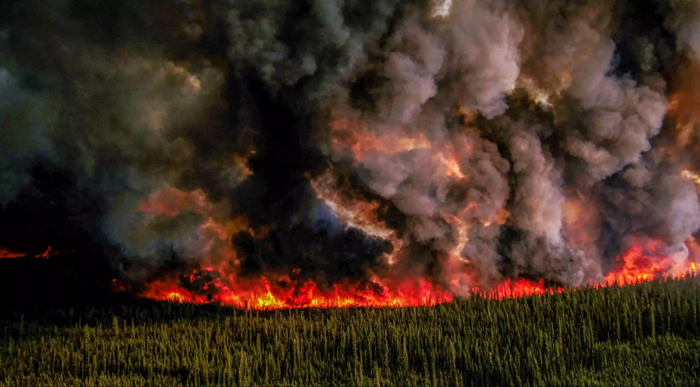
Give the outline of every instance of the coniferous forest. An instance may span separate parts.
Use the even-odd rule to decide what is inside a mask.
[[[498,301],[477,296],[432,307],[369,309],[305,309],[268,311],[242,310],[213,305],[201,306],[154,302],[142,300],[95,307],[86,306],[64,309],[47,309],[30,317],[16,312],[0,322],[0,386],[36,385],[68,386],[85,385],[155,386],[200,385],[267,386],[355,385],[360,386],[573,386],[688,386],[700,384],[700,284],[697,277],[683,280],[664,280],[623,287],[591,289]]]

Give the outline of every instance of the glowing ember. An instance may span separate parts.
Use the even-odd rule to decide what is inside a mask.
[[[4,248],[0,248],[0,258],[14,258],[25,257],[26,255],[27,254],[18,253]]]
[[[4,248],[0,247],[0,259],[5,258],[24,258],[29,257],[40,258],[44,258],[48,259],[50,256],[59,255],[60,253],[56,251],[52,250],[51,246],[48,246],[46,252],[32,256],[28,254],[15,252]]]
[[[46,251],[42,254],[38,255],[36,255],[36,257],[47,258],[47,260],[50,256],[52,250],[51,246],[48,246]]]

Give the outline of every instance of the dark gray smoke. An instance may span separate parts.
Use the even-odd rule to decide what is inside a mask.
[[[675,252],[700,226],[700,210],[695,185],[680,172],[699,169],[690,142],[679,137],[678,120],[665,119],[680,109],[670,102],[700,56],[700,8],[694,1],[510,1],[460,0],[408,1],[312,0],[215,1],[211,0],[95,2],[85,0],[29,1],[4,3],[0,18],[0,134],[3,141],[0,175],[1,246],[29,251],[47,246],[68,250],[97,245],[130,278],[140,280],[173,268],[215,266],[231,278],[290,273],[328,285],[348,279],[417,277],[465,295],[473,284],[491,284],[505,277],[541,277],[571,286],[601,280],[632,236],[659,241]],[[685,139],[695,137],[697,119],[682,120]]]

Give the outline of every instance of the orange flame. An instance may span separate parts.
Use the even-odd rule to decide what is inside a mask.
[[[27,256],[26,254],[20,253],[15,252],[8,249],[2,248],[0,246],[0,258],[18,258]]]
[[[24,258],[29,257],[40,258],[44,258],[48,259],[50,256],[59,255],[60,252],[53,250],[51,246],[48,246],[46,251],[43,253],[32,256],[32,255],[24,253],[20,253],[4,248],[0,247],[0,259],[7,258]]]
[[[142,296],[152,299],[172,302],[201,304],[211,302],[243,308],[260,309],[353,307],[396,307],[430,305],[451,301],[457,291],[468,290],[489,298],[500,299],[559,293],[566,290],[545,286],[544,279],[533,281],[521,278],[505,279],[492,288],[475,284],[471,279],[479,277],[468,259],[460,255],[469,241],[469,228],[477,221],[487,227],[493,224],[504,224],[510,214],[504,209],[484,219],[476,219],[472,213],[477,204],[470,203],[456,215],[440,214],[454,229],[454,245],[448,253],[451,268],[449,290],[424,278],[404,278],[398,280],[392,275],[361,283],[343,283],[321,286],[313,281],[299,282],[300,269],[295,269],[288,273],[271,273],[256,279],[238,278],[236,267],[240,264],[230,243],[231,234],[245,229],[256,235],[244,219],[225,220],[215,203],[211,203],[202,191],[185,192],[166,185],[143,201],[137,210],[145,215],[146,222],[158,217],[175,217],[183,211],[191,211],[204,216],[200,227],[207,232],[216,249],[203,251],[204,270],[194,272],[178,279],[166,278],[149,283]],[[663,242],[636,238],[630,248],[618,257],[617,267],[595,286],[626,285],[668,276],[678,277],[693,273],[700,248],[692,237],[686,243],[691,259],[676,254],[669,257],[663,253]],[[323,201],[347,227],[358,229],[370,236],[389,241],[395,249],[385,257],[389,264],[396,263],[404,242],[397,236],[397,232],[380,220],[377,213],[380,208],[380,202],[353,197],[352,192],[340,190],[332,169],[320,176],[309,180],[319,199]],[[428,140],[419,138],[414,142],[391,144],[380,142],[357,145],[352,149],[360,158],[366,149],[380,149],[390,152],[431,145]],[[565,211],[567,224],[575,224],[585,220],[584,202],[571,200]],[[444,159],[455,179],[463,178],[455,152],[448,151],[437,154],[450,156]],[[579,239],[584,242],[591,239],[593,235],[583,235]],[[53,254],[50,249],[43,256]],[[9,255],[3,249],[0,254]]]
[[[672,258],[659,252],[662,246],[660,242],[651,240],[646,242],[635,240],[632,247],[623,254],[617,258],[617,262],[620,267],[608,274],[604,281],[609,284],[616,283],[621,285],[639,283],[653,280],[657,278],[670,276],[675,277],[681,277],[690,273],[693,269],[694,263],[686,259],[684,263],[679,263]],[[687,244],[692,243],[688,240]]]
[[[48,259],[50,256],[52,250],[51,246],[48,246],[46,251],[43,253],[39,255],[36,255],[36,257],[39,257]]]
[[[159,281],[152,283],[143,296],[150,299],[180,303],[203,304],[213,302],[241,308],[266,310],[291,308],[384,307],[429,306],[452,301],[452,295],[439,289],[439,287],[424,280],[415,282],[405,281],[390,288],[374,281],[373,286],[364,286],[348,284],[334,285],[332,290],[323,291],[311,280],[298,287],[290,286],[273,286],[265,276],[258,280],[237,284],[224,285],[222,281],[215,284],[215,294],[210,296],[201,292],[189,291],[171,283]]]
[[[147,298],[164,301],[201,304],[212,302],[235,307],[253,309],[316,308],[429,306],[452,301],[455,295],[439,286],[423,279],[394,281],[374,279],[370,285],[346,283],[333,285],[332,290],[323,290],[310,280],[298,286],[285,275],[279,283],[273,285],[265,276],[255,280],[228,280],[217,277],[206,286],[202,286],[197,290],[187,290],[180,284],[165,280],[152,282],[142,296]],[[695,275],[696,263],[690,260],[678,260],[660,253],[662,245],[659,241],[635,239],[632,247],[618,257],[618,267],[605,277],[604,282],[590,284],[597,288],[616,285],[623,286],[670,276],[676,278]],[[545,286],[544,278],[536,281],[521,278],[504,280],[490,290],[483,290],[478,287],[472,287],[472,293],[486,298],[499,300],[560,293],[577,289]],[[194,284],[200,273],[185,277]],[[686,243],[690,246],[698,245],[692,237]],[[213,268],[209,267],[205,273],[212,272]]]
[[[489,299],[495,299],[500,300],[512,298],[529,297],[529,296],[538,295],[561,293],[565,290],[560,287],[552,288],[545,287],[543,278],[536,282],[535,282],[522,278],[515,280],[507,279],[489,292],[482,292],[476,287],[473,292]]]
[[[624,286],[670,277],[675,278],[683,278],[696,275],[696,263],[686,259],[680,262],[658,252],[661,247],[661,243],[657,241],[647,241],[635,240],[632,247],[618,257],[617,262],[620,266],[608,274],[603,283],[592,283],[591,285],[596,288],[611,286],[615,285]],[[576,289],[566,289],[559,287],[545,287],[543,278],[536,282],[521,278],[514,281],[507,279],[489,292],[482,292],[476,287],[473,292],[490,299],[498,299],[515,298],[538,295],[561,293],[565,291],[575,291]],[[697,246],[697,242],[691,237],[685,244]]]

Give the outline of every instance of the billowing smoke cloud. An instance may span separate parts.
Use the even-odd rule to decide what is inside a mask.
[[[469,0],[433,1],[360,0],[127,2],[99,5],[84,0],[61,0],[48,5],[35,1],[13,1],[0,21],[0,132],[4,143],[0,169],[0,209],[5,215],[0,246],[30,250],[51,244],[60,249],[79,249],[86,239],[117,254],[109,255],[129,279],[142,280],[170,269],[215,267],[232,281],[272,274],[330,285],[347,280],[422,278],[463,295],[475,285],[490,285],[506,277],[542,277],[571,286],[601,279],[632,236],[660,241],[675,252],[700,226],[700,211],[695,186],[680,171],[698,169],[675,125],[664,118],[679,111],[669,87],[699,55],[700,8],[693,2],[678,0],[650,5],[631,1],[533,2]]]
[[[676,34],[678,47],[680,51],[688,51],[689,56],[696,58],[700,58],[700,6],[697,2],[690,0],[673,0],[669,2],[672,10],[666,21],[665,25]]]

